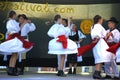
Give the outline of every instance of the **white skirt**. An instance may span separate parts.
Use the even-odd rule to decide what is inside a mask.
[[[58,42],[57,43],[58,38],[54,38],[56,39],[52,39],[49,43],[49,45],[48,50],[49,48],[48,54],[74,54],[78,53],[77,46],[77,44],[76,43],[69,39],[67,39],[68,44],[66,49],[63,48],[62,43]]]
[[[28,49],[27,49],[23,47],[23,43],[17,38],[15,38],[4,42],[0,44],[0,54],[7,55],[11,55],[12,53],[16,53],[16,51],[19,55],[20,54],[27,52],[32,49],[32,47]]]
[[[119,47],[116,53],[116,62],[120,62],[120,47]]]
[[[106,62],[110,62],[111,60],[112,58],[113,60],[113,54],[105,50],[109,48],[109,47],[105,41],[104,39],[100,39],[93,49],[93,53],[95,60],[95,64],[100,63]]]

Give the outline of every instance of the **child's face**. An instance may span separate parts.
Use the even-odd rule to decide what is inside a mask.
[[[17,17],[17,15],[15,13],[13,16],[13,19],[16,19]]]
[[[62,24],[63,24],[65,28],[67,26],[67,22],[66,24],[65,20],[62,20]]]
[[[73,25],[72,30],[72,31],[76,31],[76,25]]]
[[[99,19],[99,23],[102,24],[103,23],[103,19],[101,19],[103,18]]]
[[[59,17],[58,22],[62,24],[62,18],[60,18]]]
[[[22,17],[19,18],[19,23],[24,23],[25,21],[26,20]]]
[[[115,23],[114,22],[110,22],[109,20],[108,25],[108,26],[110,29],[115,27]]]

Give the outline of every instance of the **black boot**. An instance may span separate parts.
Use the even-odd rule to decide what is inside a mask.
[[[72,74],[72,68],[70,68],[68,74]]]
[[[18,72],[19,75],[23,75],[24,73],[24,61],[20,62],[19,61],[17,65],[16,66],[16,67],[18,71]]]
[[[103,79],[101,75],[101,72],[99,71],[95,71],[93,75],[93,79]]]
[[[64,70],[59,70],[57,74],[57,76],[64,77],[66,76],[63,71]]]
[[[106,79],[112,79],[112,77],[108,75],[107,75],[103,78]]]
[[[19,76],[20,75],[24,75],[24,67],[18,67],[17,69],[18,71]]]
[[[77,75],[76,74],[76,68],[74,68],[73,74]]]
[[[13,76],[18,76],[17,69],[13,67],[8,67],[7,72],[8,75]]]
[[[112,78],[115,80],[120,80],[120,78],[115,76]]]
[[[57,71],[59,72],[55,75],[60,76],[60,70]]]

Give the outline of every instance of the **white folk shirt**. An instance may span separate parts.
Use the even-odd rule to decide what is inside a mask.
[[[28,36],[28,33],[34,31],[35,31],[36,28],[34,24],[32,23],[28,23],[24,24],[24,25],[21,30],[21,36]]]
[[[116,29],[115,29],[112,31],[111,32],[113,36],[114,37],[110,36],[107,41],[108,42],[113,42],[118,43],[120,39],[120,32]],[[108,34],[110,31],[110,29],[108,29],[107,32]]]
[[[70,28],[69,27],[65,27],[61,24],[56,23],[56,24],[53,25],[49,30],[47,34],[48,34],[48,36],[55,38],[56,38],[61,35],[66,35],[64,36],[68,37],[70,30]]]
[[[20,29],[18,21],[17,23],[16,20],[11,19],[7,22],[6,26],[7,30],[6,35],[6,39],[8,36],[8,34],[19,33]]]
[[[107,32],[106,31],[101,24],[96,24],[92,27],[91,31],[91,35],[92,39],[97,38],[95,37],[104,38],[105,37]]]
[[[49,41],[49,43],[48,50],[49,48],[48,54],[57,54],[57,55],[61,54],[59,55],[64,54],[74,54],[78,52],[76,43],[69,39],[67,39],[67,47],[65,50],[60,42],[57,42],[59,36],[64,35],[67,37],[70,35],[68,33],[70,32],[70,28],[69,27],[65,27],[61,24],[56,23],[56,24],[53,25],[49,30],[47,34],[48,34],[48,36],[55,38]]]
[[[104,39],[101,39],[105,37],[107,32],[103,27],[101,24],[96,24],[92,27],[91,31],[91,35],[92,39],[96,38],[97,37],[101,38],[100,39],[93,49],[93,53],[95,60],[95,64],[100,63],[106,62],[110,62],[112,58],[113,58],[112,53],[111,53],[105,50],[109,48],[109,47]]]

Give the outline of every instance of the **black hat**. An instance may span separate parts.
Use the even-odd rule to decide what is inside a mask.
[[[107,22],[113,22],[117,24],[119,23],[115,17],[111,17],[108,21],[107,19]]]

